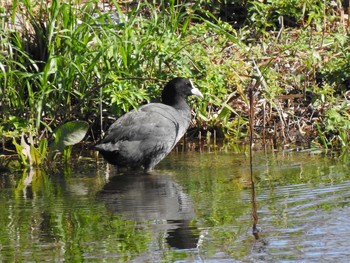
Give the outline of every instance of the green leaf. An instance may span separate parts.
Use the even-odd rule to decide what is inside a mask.
[[[62,152],[68,146],[74,145],[80,142],[85,136],[88,130],[89,125],[87,122],[83,121],[72,121],[64,124],[57,129],[54,134],[55,138],[55,140],[53,146],[54,150],[58,150]]]
[[[24,153],[25,151],[24,152],[24,147],[16,142],[14,138],[12,142],[13,144],[14,146],[15,144],[16,151],[19,157],[22,164],[26,166],[30,164],[28,164],[28,159],[26,154]]]
[[[44,159],[46,155],[47,149],[47,140],[48,139],[44,138],[40,141],[39,146],[39,151],[42,159]]]
[[[38,149],[37,149],[32,145],[30,145],[30,153],[32,161],[34,165],[39,166],[42,162],[42,157],[39,152]]]

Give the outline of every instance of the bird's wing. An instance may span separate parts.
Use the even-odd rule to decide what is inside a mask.
[[[154,138],[154,143],[163,138],[167,138],[168,141],[174,141],[175,144],[179,134],[178,112],[171,107],[161,104],[148,104],[136,111],[132,111],[119,118],[116,122],[112,124],[102,142],[103,143],[112,143],[120,141],[150,141],[150,138]]]

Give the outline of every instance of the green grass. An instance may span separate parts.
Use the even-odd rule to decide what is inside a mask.
[[[241,142],[247,140],[249,111],[246,90],[255,75],[262,81],[256,94],[255,117],[255,137],[273,141],[280,145],[298,142],[298,138],[311,144],[334,149],[347,147],[349,143],[349,132],[343,129],[348,126],[349,116],[343,94],[346,90],[345,81],[349,80],[349,35],[336,13],[321,5],[308,5],[305,1],[295,6],[283,5],[281,1],[272,5],[251,3],[255,1],[227,1],[226,5],[239,4],[247,8],[248,20],[239,28],[220,19],[218,8],[213,8],[204,0],[177,6],[176,1],[168,1],[167,7],[162,0],[153,5],[144,1],[128,5],[120,5],[115,1],[110,1],[112,12],[120,14],[121,24],[115,24],[97,8],[98,1],[88,1],[80,5],[74,0],[68,1],[52,0],[49,5],[44,1],[14,1],[0,10],[0,68],[0,96],[1,116],[0,133],[3,138],[3,149],[15,138],[18,142],[22,134],[31,134],[37,144],[44,138],[50,139],[53,132],[60,124],[73,120],[84,120],[90,122],[90,138],[97,139],[107,125],[101,112],[106,110],[112,115],[118,116],[158,96],[165,82],[175,76],[190,77],[205,95],[205,100],[192,102],[192,107],[196,114],[195,126],[204,131],[221,130],[228,141]],[[290,14],[300,23],[291,28],[277,28],[276,13],[280,15]],[[287,104],[279,96],[296,93],[305,95],[311,93],[312,97],[309,101],[294,99]],[[338,105],[337,116],[328,110]],[[264,18],[261,10],[266,10],[272,14]],[[315,125],[315,113],[319,116]]]

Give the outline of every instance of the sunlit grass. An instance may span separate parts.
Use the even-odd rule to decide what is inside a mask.
[[[127,111],[158,97],[164,82],[175,76],[190,77],[205,95],[205,99],[191,104],[195,114],[195,125],[203,131],[222,130],[222,134],[231,141],[246,140],[248,132],[248,116],[246,90],[253,76],[258,76],[263,81],[256,96],[256,138],[262,138],[268,135],[279,144],[293,143],[296,139],[289,132],[308,136],[310,141],[322,141],[321,145],[332,148],[345,147],[349,141],[349,132],[327,134],[326,141],[319,137],[331,126],[333,131],[349,119],[344,107],[340,109],[339,116],[345,120],[340,122],[323,113],[317,127],[308,111],[292,113],[291,108],[283,107],[278,97],[290,93],[314,93],[312,105],[321,114],[339,102],[335,91],[345,89],[333,77],[335,73],[341,79],[346,79],[345,71],[348,60],[349,38],[341,28],[334,32],[324,33],[322,26],[332,28],[336,22],[334,16],[329,16],[324,25],[318,23],[325,14],[321,13],[305,27],[281,30],[278,34],[267,30],[268,25],[261,25],[262,20],[251,21],[256,31],[249,26],[238,28],[221,20],[217,14],[200,8],[209,6],[200,1],[179,5],[173,0],[166,5],[163,1],[151,4],[144,1],[131,4],[121,4],[112,0],[108,8],[102,8],[98,1],[54,1],[15,1],[1,9],[0,23],[4,26],[0,28],[0,103],[2,111],[0,133],[8,141],[30,132],[37,143],[42,138],[48,138],[60,124],[72,120],[87,120],[91,125],[91,138],[96,140],[106,127],[104,111],[117,117]],[[317,89],[316,72],[325,75],[325,80],[335,82],[327,86],[323,85]],[[331,91],[325,94],[324,87],[330,87]],[[304,12],[312,12],[308,5]],[[321,100],[326,95],[328,104]],[[335,53],[333,63],[328,63]],[[250,12],[254,12],[254,6],[250,6]],[[310,130],[303,131],[306,124]],[[294,14],[298,17],[306,14]],[[256,15],[255,19],[263,19]]]

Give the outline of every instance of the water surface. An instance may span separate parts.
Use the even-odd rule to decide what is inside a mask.
[[[349,222],[350,208],[350,161],[346,158],[335,158],[307,153],[254,153],[253,164],[259,232],[255,237],[252,233],[252,196],[249,161],[247,153],[213,152],[174,152],[158,165],[156,170],[149,175],[138,171],[117,173],[102,161],[97,162],[91,159],[83,159],[70,167],[38,170],[14,170],[0,175],[0,262],[220,262],[330,262],[346,262],[350,256],[350,226]]]

